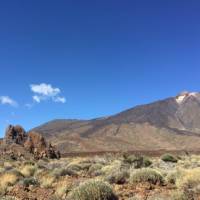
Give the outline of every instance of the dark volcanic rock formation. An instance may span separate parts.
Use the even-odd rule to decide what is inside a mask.
[[[10,149],[13,147],[19,149],[23,147],[23,152],[24,150],[29,153],[33,154],[36,159],[39,159],[44,157],[53,158],[60,158],[60,154],[52,145],[47,143],[44,137],[39,133],[35,131],[32,131],[28,133],[20,126],[19,125],[15,126],[9,125],[7,129],[6,130],[5,136],[1,145],[4,145],[4,150],[5,152],[9,152],[10,154],[14,154],[14,152]]]

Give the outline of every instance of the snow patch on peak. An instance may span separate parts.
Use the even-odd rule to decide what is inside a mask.
[[[182,103],[186,96],[184,95],[180,95],[176,97],[176,102],[180,104],[181,103]]]
[[[181,92],[177,97],[176,95],[176,102],[179,104],[183,102],[187,97],[192,96],[196,97],[198,93],[196,92],[191,92],[183,91],[185,92]]]

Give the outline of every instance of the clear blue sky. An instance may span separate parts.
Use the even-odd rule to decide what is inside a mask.
[[[75,118],[88,119],[113,114],[136,105],[145,103],[175,95],[183,90],[200,91],[200,1],[196,0],[123,0],[84,0],[58,0],[9,0],[0,2],[0,127],[0,136],[4,135],[4,129],[8,123],[20,124],[29,129],[46,121],[58,118]]]

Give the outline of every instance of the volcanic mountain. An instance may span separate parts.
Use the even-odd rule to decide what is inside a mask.
[[[183,92],[176,96],[144,105],[138,106],[109,117],[90,120],[54,120],[35,128],[34,130],[42,134],[50,141],[57,145],[58,149],[65,153],[74,152],[87,152],[110,151],[126,151],[143,150],[147,151],[152,150],[200,150],[200,93],[192,92]]]

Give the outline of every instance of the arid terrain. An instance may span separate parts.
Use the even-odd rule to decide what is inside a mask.
[[[90,120],[54,120],[33,129],[35,131],[40,133],[50,142],[56,145],[58,149],[63,153],[82,152],[96,152],[119,151],[160,151],[161,149],[168,150],[200,150],[200,93],[188,92],[183,92],[174,97],[172,97],[145,105],[140,105],[112,116]]]
[[[200,157],[197,151],[169,151],[164,150],[150,151],[146,151],[108,152],[79,152],[64,154],[60,155],[59,151],[39,133],[33,131],[27,132],[19,125],[15,126],[9,125],[5,132],[5,136],[0,144],[0,199],[3,200],[196,200],[200,199]]]
[[[9,125],[5,132],[5,136],[0,142],[0,194],[2,200],[106,200],[200,200],[200,119],[200,93],[182,93],[176,97],[137,107],[110,117],[86,121],[74,120],[56,120],[26,132],[20,125]]]
[[[200,199],[200,156],[184,154],[178,156],[167,154],[157,157],[149,157],[123,153],[125,154],[107,154],[99,156],[94,156],[61,158],[60,160],[52,160],[44,158],[39,160],[32,159],[28,160],[21,158],[14,160],[10,158],[0,159],[0,189],[1,199],[8,200],[75,200],[148,200],[196,200]]]

